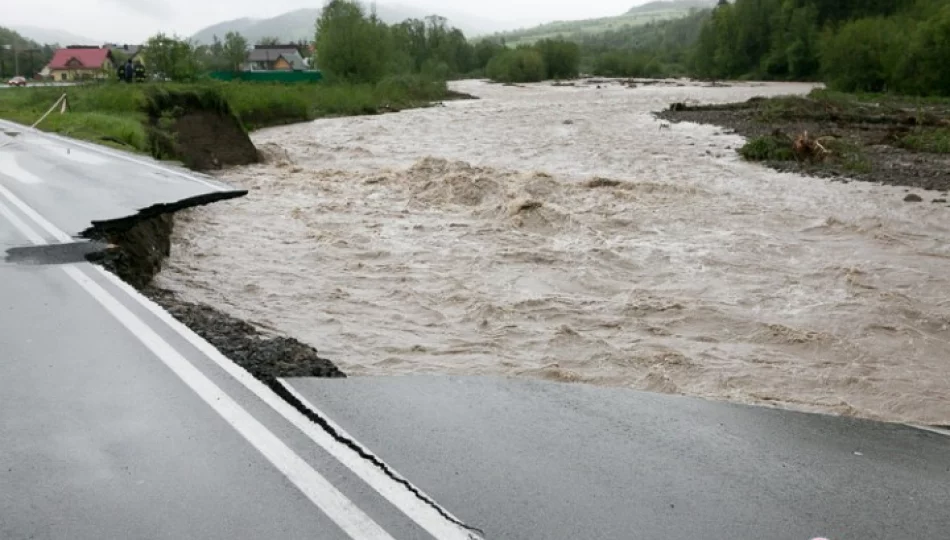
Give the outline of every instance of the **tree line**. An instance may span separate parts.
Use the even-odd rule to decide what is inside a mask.
[[[359,82],[374,82],[391,75],[418,74],[441,80],[465,76],[488,76],[498,81],[513,82],[539,81],[544,79],[577,77],[579,71],[580,49],[578,44],[563,40],[543,40],[533,45],[510,49],[500,40],[469,41],[460,30],[450,27],[444,17],[431,16],[421,20],[412,19],[388,26],[358,3],[348,0],[332,0],[324,9],[318,21],[315,36],[317,66],[330,78]]]
[[[18,74],[30,78],[44,67],[51,60],[55,50],[51,45],[42,45],[26,38],[11,29],[0,27],[0,84]]]
[[[942,0],[737,0],[733,3],[724,2],[710,13],[693,47],[691,70],[698,76],[716,78],[751,78],[824,81],[832,88],[844,91],[890,91],[912,94],[950,94],[950,18],[950,5]]]
[[[511,48],[500,38],[472,41],[438,15],[389,25],[354,0],[332,0],[325,6],[314,30],[315,64],[331,80],[374,83],[395,75],[419,75],[431,80],[486,76],[500,82],[525,82],[576,77],[581,72],[604,76],[687,76],[716,79],[822,80],[835,89],[846,91],[886,91],[922,95],[950,95],[950,4],[944,0],[721,0],[714,9],[695,10],[683,18],[580,35],[573,41],[557,38]],[[204,46],[161,33],[146,42],[149,71],[173,80],[193,80],[208,71],[240,69],[250,44],[238,33],[231,33]],[[53,51],[0,31],[0,45],[14,38],[50,57]],[[0,74],[9,75],[13,66],[0,47]],[[308,54],[310,43],[298,43],[302,56]]]

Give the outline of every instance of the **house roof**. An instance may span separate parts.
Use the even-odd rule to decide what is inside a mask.
[[[53,57],[49,64],[49,69],[70,69],[69,63],[74,59],[84,68],[89,69],[100,69],[107,58],[111,57],[109,49],[95,48],[69,48],[67,49],[59,49],[55,52]]]
[[[110,43],[103,46],[111,51],[117,51],[122,53],[130,57],[133,57],[139,53],[142,47],[141,45],[129,44],[114,44]]]
[[[283,49],[273,49],[275,48],[260,49],[256,48],[248,53],[247,62],[271,62],[276,61],[279,57],[283,57],[295,70],[303,70],[307,69],[306,65],[303,58],[296,49],[291,48]]]

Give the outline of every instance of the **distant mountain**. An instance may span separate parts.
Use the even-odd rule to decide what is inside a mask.
[[[22,25],[16,25],[11,28],[23,36],[40,44],[58,44],[62,46],[75,45],[101,45],[103,41],[92,39],[84,36],[80,36],[63,30],[50,28],[45,28]]]
[[[666,0],[650,2],[633,8],[627,12],[618,16],[568,21],[556,21],[529,28],[500,33],[493,36],[504,38],[508,45],[529,44],[542,39],[562,37],[568,39],[575,39],[586,34],[598,34],[603,32],[644,25],[648,23],[684,17],[694,8],[712,8],[718,0]]]
[[[715,6],[719,0],[660,0],[650,2],[630,9],[626,14],[632,14],[648,12],[654,12],[666,10],[683,10],[687,11],[693,8],[710,8]]]
[[[299,9],[272,18],[262,19],[241,18],[214,24],[199,31],[191,37],[199,43],[211,43],[215,35],[222,40],[227,32],[239,32],[252,44],[265,37],[275,37],[282,41],[310,40],[314,37],[316,20],[320,17],[321,9]],[[447,18],[450,25],[460,29],[468,36],[495,32],[510,26],[502,22],[455,13],[444,9],[430,9],[394,4],[377,4],[376,14],[386,23],[393,24],[412,18],[420,19],[436,13]]]

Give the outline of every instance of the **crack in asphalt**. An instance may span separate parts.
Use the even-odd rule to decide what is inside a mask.
[[[404,487],[420,500],[437,511],[446,520],[470,532],[475,533],[479,536],[468,536],[472,540],[478,540],[485,536],[484,530],[469,525],[451,516],[433,500],[422,493],[407,480],[399,475],[377,457],[366,450],[354,440],[342,435],[324,418],[306,406],[298,399],[278,379],[261,379],[270,389],[328,434],[336,441],[346,446],[379,469],[391,479]]]

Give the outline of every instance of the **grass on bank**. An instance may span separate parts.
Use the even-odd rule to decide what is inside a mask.
[[[844,139],[836,138],[824,138],[819,142],[827,152],[819,161],[804,159],[796,154],[794,147],[794,140],[785,134],[771,134],[751,139],[738,150],[739,154],[748,161],[781,162],[791,162],[795,161],[814,164],[823,161],[837,166],[844,170],[855,173],[870,173],[872,169],[871,161],[860,146]]]
[[[923,98],[893,94],[845,93],[816,88],[806,96],[783,96],[766,99],[758,98],[744,104],[725,105],[721,108],[747,109],[752,106],[752,117],[758,122],[766,125],[802,121],[843,126],[875,126],[883,136],[889,134],[889,144],[915,152],[950,154],[950,97],[931,97]],[[823,158],[830,164],[853,173],[870,173],[873,167],[864,147],[867,142],[860,144],[845,137],[821,137],[820,142],[829,152]],[[799,159],[792,148],[794,140],[785,134],[772,134],[751,139],[739,151],[743,158],[752,161],[794,161]]]
[[[950,128],[937,128],[935,129],[920,129],[899,139],[897,145],[903,148],[914,151],[942,154],[950,154]]]
[[[246,128],[250,130],[335,116],[363,115],[423,106],[447,97],[446,83],[413,76],[398,76],[385,79],[377,84],[300,84],[221,82],[217,81],[189,84],[174,83],[133,85],[110,83],[65,87],[39,87],[11,88],[0,91],[0,118],[30,125],[40,118],[63,93],[68,95],[69,111],[63,114],[57,110],[50,114],[38,127],[43,130],[144,153],[148,152],[145,122],[146,93],[157,87],[173,91],[216,91],[225,99]]]
[[[917,97],[894,94],[866,93],[846,93],[822,89],[814,89],[806,96],[779,96],[767,99],[759,98],[753,100],[758,103],[757,120],[767,123],[782,119],[803,119],[853,121],[862,121],[868,123],[903,123],[909,125],[937,125],[950,111],[950,97]],[[736,104],[740,109],[744,104]]]

